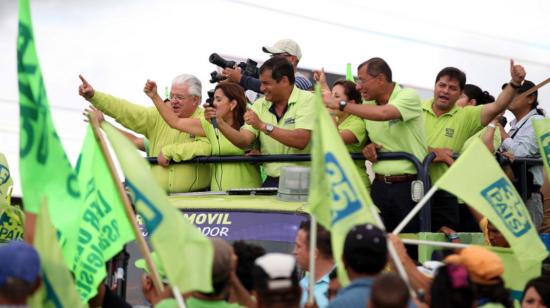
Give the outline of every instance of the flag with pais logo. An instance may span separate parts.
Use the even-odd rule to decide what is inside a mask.
[[[49,209],[52,220],[57,229],[63,232],[68,230],[78,214],[80,195],[77,177],[68,159],[52,121],[45,86],[37,56],[32,25],[29,0],[19,0],[19,21],[17,43],[17,58],[20,113],[20,171],[22,192],[26,211],[37,213],[42,199],[47,199],[49,203]]]
[[[434,185],[449,192],[462,199],[488,219],[502,234],[506,239],[519,260],[522,269],[529,268],[535,263],[540,262],[545,259],[548,253],[535,228],[522,199],[511,182],[503,172],[494,157],[480,139],[476,139],[438,181]]]
[[[174,207],[169,202],[166,194],[156,182],[145,159],[138,154],[132,144],[110,124],[103,122],[102,128],[107,136],[115,152],[126,179],[126,183],[131,199],[143,221],[153,247],[165,270],[169,281],[172,286],[177,286],[182,293],[193,291],[212,292],[211,280],[212,276],[213,250],[211,242]]]
[[[333,255],[336,261],[339,279],[344,283],[348,282],[347,275],[342,262],[342,257],[345,239],[347,234],[354,226],[367,223],[378,225],[379,218],[373,217],[377,214],[370,209],[374,205],[365,187],[361,185],[363,182],[352,160],[350,155],[341,138],[335,125],[323,103],[319,86],[316,89],[314,128],[312,132],[311,168],[308,212],[315,216],[318,222],[324,227],[331,232]]]

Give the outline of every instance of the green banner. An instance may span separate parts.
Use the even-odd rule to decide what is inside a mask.
[[[369,207],[374,205],[366,189],[362,184],[363,182],[339,134],[335,125],[323,103],[319,86],[317,84],[316,88],[315,111],[315,119],[312,137],[312,145],[311,156],[312,156],[308,207],[308,212],[315,216],[318,222],[331,232],[333,255],[337,265],[339,279],[347,285],[348,279],[342,261],[343,249],[346,235],[355,225],[369,223],[378,224]]]
[[[138,154],[134,145],[109,124],[105,122],[101,125],[108,137],[117,157],[121,167],[126,177],[126,183],[131,197],[137,211],[142,218],[152,244],[167,274],[168,280],[172,286],[177,286],[182,293],[194,290],[208,292],[212,291],[211,276],[213,257],[213,248],[208,238],[204,237],[198,229],[194,226],[173,206],[169,202],[166,194],[154,179],[151,173],[150,168],[145,159]]]
[[[39,208],[40,200],[46,198],[50,204],[49,208],[52,221],[58,230],[64,231],[68,230],[69,226],[76,216],[80,199],[77,179],[54,127],[51,117],[45,86],[36,52],[31,19],[29,0],[19,0],[19,27],[17,43],[17,55],[20,113],[20,168],[22,192],[26,211],[37,213]]]
[[[6,158],[4,154],[0,152],[0,206],[5,205],[11,205],[11,194],[13,186],[13,180],[11,176],[8,163]]]
[[[529,268],[535,263],[540,262],[545,259],[548,253],[534,226],[523,202],[513,185],[499,166],[494,157],[480,139],[475,139],[471,145],[434,185],[450,192],[463,200],[487,218],[504,236],[520,262],[522,269]]]
[[[134,235],[127,217],[125,213],[123,204],[98,143],[90,126],[89,125],[76,169],[78,173],[80,188],[83,194],[77,231],[66,235],[66,242],[63,247],[69,266],[74,274],[77,290],[82,300],[86,301],[95,295],[99,284],[106,276],[105,263],[122,250],[124,244],[134,239]]]
[[[35,292],[29,302],[30,307],[53,307],[57,308],[68,307],[87,307],[80,299],[76,290],[73,278],[65,263],[63,254],[56,235],[56,231],[51,223],[46,204],[42,206],[36,221],[34,241],[33,245],[39,254],[43,277],[41,286],[39,290]]]

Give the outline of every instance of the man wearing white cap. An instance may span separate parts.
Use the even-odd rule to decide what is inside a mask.
[[[263,46],[262,50],[267,53],[271,54],[273,56],[278,55],[285,56],[288,61],[293,65],[295,73],[297,73],[295,77],[295,84],[299,89],[306,90],[311,90],[313,84],[307,78],[297,72],[297,65],[302,56],[301,48],[294,40],[288,39],[283,39],[278,41],[272,46]],[[238,68],[227,68],[223,70],[223,75],[230,79],[232,82],[237,82],[246,90],[251,90],[258,93],[262,93],[260,86],[260,80],[250,76],[241,75],[241,70]]]

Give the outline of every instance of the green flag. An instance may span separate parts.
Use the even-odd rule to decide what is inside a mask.
[[[105,122],[101,125],[108,137],[126,177],[126,182],[130,195],[138,213],[142,218],[152,244],[167,274],[167,278],[172,286],[177,286],[182,293],[194,290],[212,292],[211,276],[213,257],[213,248],[208,238],[204,237],[197,228],[190,224],[180,212],[170,204],[165,193],[155,181],[145,160],[136,151],[135,147],[112,126]]]
[[[350,81],[355,82],[355,81],[352,70],[351,63],[347,63],[346,68],[346,80]]]
[[[64,261],[64,257],[60,245],[56,236],[56,231],[51,223],[47,207],[44,203],[41,208],[36,221],[34,241],[33,245],[39,254],[43,277],[42,286],[33,296],[29,301],[30,307],[85,307],[78,295],[76,291],[73,279]]]
[[[316,86],[315,119],[312,137],[310,186],[309,190],[308,211],[315,216],[318,222],[331,232],[333,255],[337,265],[339,279],[346,284],[348,280],[342,262],[343,247],[346,235],[352,227],[359,224],[372,223],[378,225],[379,219],[373,217],[374,212],[369,207],[374,206],[366,189],[361,184],[362,180],[339,134],[335,125],[323,103],[319,86]]]
[[[39,211],[40,200],[46,198],[50,204],[49,208],[52,221],[59,231],[65,232],[78,213],[79,193],[77,179],[54,127],[52,121],[44,83],[35,47],[30,11],[29,0],[19,0],[19,27],[17,44],[18,76],[20,111],[20,168],[22,191],[26,211],[35,213]]]
[[[532,121],[536,136],[539,147],[540,154],[544,165],[547,176],[550,176],[550,160],[549,162],[550,156],[550,119],[545,119],[537,120],[533,119]]]
[[[78,179],[82,196],[78,226],[75,232],[66,235],[66,241],[63,247],[70,269],[74,273],[77,290],[83,301],[87,301],[96,294],[97,287],[106,276],[106,269],[104,264],[119,252],[126,243],[134,239],[134,235],[124,209],[123,203],[119,195],[113,179],[110,174],[107,164],[90,126],[88,126],[87,134],[82,148],[80,157],[77,165]]]
[[[7,160],[4,154],[0,152],[0,206],[5,205],[11,205],[11,196],[13,185],[13,180],[11,176]]]
[[[494,157],[480,139],[475,139],[471,145],[434,185],[450,192],[463,200],[487,218],[504,236],[520,262],[522,269],[531,267],[533,263],[540,262],[548,255],[544,245],[539,237],[522,200],[513,185],[501,169]]]

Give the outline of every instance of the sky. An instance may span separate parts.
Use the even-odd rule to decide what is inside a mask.
[[[502,84],[510,80],[509,65],[510,57],[525,67],[528,79],[538,83],[550,76],[550,1],[540,0],[508,1],[434,1],[407,1],[397,0],[377,1],[351,0],[327,1],[297,1],[207,0],[195,1],[95,0],[30,0],[36,45],[55,125],[72,163],[76,161],[86,129],[81,113],[87,104],[78,94],[79,74],[83,74],[95,89],[144,105],[152,105],[142,91],[146,79],[156,80],[161,90],[169,85],[173,77],[183,73],[195,74],[203,83],[203,96],[211,86],[209,73],[217,68],[208,62],[208,56],[214,52],[227,56],[264,61],[267,57],[260,47],[274,44],[278,39],[291,38],[300,44],[303,55],[298,67],[313,69],[324,67],[326,71],[344,74],[347,62],[354,67],[373,56],[380,56],[390,64],[396,81],[424,90],[424,94],[431,92],[437,72],[445,66],[455,66],[466,72],[469,83],[474,83],[496,96]],[[0,0],[0,151],[7,156],[15,183],[14,195],[20,195],[18,164],[19,120],[16,60],[17,0]],[[543,108],[550,111],[550,85],[540,90],[539,99]]]

